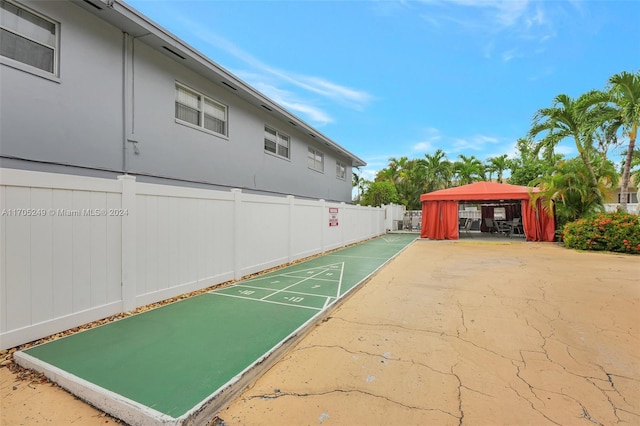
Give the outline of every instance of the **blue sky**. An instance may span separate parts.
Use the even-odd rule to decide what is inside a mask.
[[[604,89],[608,78],[616,72],[640,70],[640,0],[566,0],[562,1],[504,0],[406,0],[314,1],[124,0],[139,11],[367,162],[361,175],[369,180],[394,157],[420,158],[441,148],[452,161],[460,154],[473,155],[482,160],[502,154],[514,155],[515,140],[526,135],[536,109],[550,106],[554,97],[562,92],[574,97],[592,89]],[[570,157],[576,153],[569,140],[559,150]]]

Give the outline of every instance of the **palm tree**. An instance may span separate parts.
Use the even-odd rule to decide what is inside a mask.
[[[420,204],[419,197],[424,192],[425,182],[425,169],[423,160],[419,159],[412,159],[410,160],[406,157],[401,157],[398,161],[398,176],[395,183],[400,203],[404,205],[409,210],[414,210],[419,208]]]
[[[457,176],[459,185],[463,185],[478,181],[483,179],[483,175],[482,162],[473,155],[468,157],[461,154],[457,157],[461,160],[454,163],[454,169]]]
[[[596,151],[605,159],[607,159],[609,149],[620,144],[617,136],[617,132],[620,126],[618,121],[614,122],[607,120],[594,132],[594,140],[598,146],[595,146]]]
[[[451,184],[452,170],[452,164],[447,158],[445,152],[439,149],[432,154],[425,154],[424,166],[425,168],[425,192],[431,192],[436,190],[448,188]]]
[[[535,179],[532,184],[540,188],[541,192],[533,193],[531,199],[534,205],[538,198],[543,200],[545,210],[550,211],[555,207],[558,228],[561,228],[564,223],[575,220],[587,214],[603,211],[603,203],[605,191],[613,185],[617,184],[617,175],[613,162],[597,157],[593,161],[598,178],[597,185],[592,185],[591,179],[584,163],[576,158],[558,163],[553,173]]]
[[[597,103],[597,96],[593,91],[582,95],[576,100],[564,94],[555,96],[552,107],[539,109],[534,116],[532,127],[529,132],[529,137],[534,138],[543,133],[545,137],[537,143],[536,152],[545,147],[549,152],[562,140],[568,137],[573,138],[580,157],[584,163],[592,186],[597,186],[597,179],[590,158],[593,151],[593,134],[597,125],[597,116],[602,114],[594,109],[588,109],[589,106]]]
[[[483,181],[486,181],[492,179],[487,177],[488,173],[490,177],[491,173],[490,167],[483,163],[483,162],[479,161],[478,167],[478,171],[479,179]]]
[[[388,182],[393,184],[396,190],[399,201],[402,204],[408,209],[418,209],[420,204],[419,199],[420,194],[424,192],[425,180],[425,172],[424,161],[419,159],[410,159],[404,156],[399,158],[391,157],[387,167],[379,171],[376,175],[375,182]]]
[[[503,172],[509,168],[509,162],[507,153],[497,157],[492,157],[488,159],[490,170],[497,172],[497,179],[499,183],[503,183]]]
[[[631,163],[631,167],[630,174],[633,179],[636,186],[639,190],[640,193],[640,151],[636,150],[633,155]]]
[[[625,160],[623,164],[620,207],[622,211],[627,211],[627,200],[630,172],[638,126],[640,122],[640,72],[636,73],[623,72],[614,75],[608,80],[608,91],[593,91],[583,97],[587,100],[582,106],[591,121],[592,129],[595,129],[595,137],[599,141],[602,155],[606,155],[606,149],[610,145],[617,144],[617,134],[620,129],[629,137],[629,144]]]
[[[389,163],[387,167],[379,171],[376,175],[375,182],[388,181],[394,184],[397,184],[400,178],[400,173],[407,161],[409,161],[408,157],[403,156],[398,159],[394,157],[389,158]]]
[[[613,75],[609,80],[611,101],[617,108],[619,112],[619,121],[624,129],[629,141],[626,157],[623,168],[620,199],[620,209],[627,212],[627,197],[630,178],[630,172],[633,159],[638,128],[640,125],[640,71],[634,74],[627,72]]]
[[[515,158],[508,161],[508,167],[510,170],[510,176],[508,180],[509,184],[529,186],[532,180],[545,175],[551,173],[556,163],[562,159],[562,154],[554,154],[554,157],[541,159],[536,152],[534,144],[532,140],[523,138],[519,138],[516,142],[516,150],[518,154]]]

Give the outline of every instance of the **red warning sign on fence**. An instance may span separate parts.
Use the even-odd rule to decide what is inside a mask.
[[[329,208],[329,226],[331,227],[340,225],[339,224],[338,217],[339,209],[337,208]]]

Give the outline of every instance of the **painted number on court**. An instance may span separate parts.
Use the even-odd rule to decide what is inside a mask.
[[[304,299],[304,297],[296,297],[292,296],[290,297],[286,297],[283,299],[293,303],[299,303],[303,301]]]
[[[239,290],[239,294],[246,295],[248,296],[253,294],[254,292],[255,294],[255,291],[249,290]]]

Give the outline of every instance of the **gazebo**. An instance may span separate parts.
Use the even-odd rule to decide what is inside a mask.
[[[543,211],[541,200],[537,200],[537,207],[533,206],[530,199],[532,192],[538,192],[539,188],[534,188],[484,181],[432,192],[421,195],[420,200],[422,204],[422,215],[421,238],[440,240],[446,239],[455,240],[459,238],[458,218],[459,202],[482,204],[486,206],[482,208],[482,225],[485,216],[493,218],[493,205],[509,205],[515,208],[506,210],[512,215],[521,215],[523,226],[527,241],[554,241],[555,223],[552,212]]]

